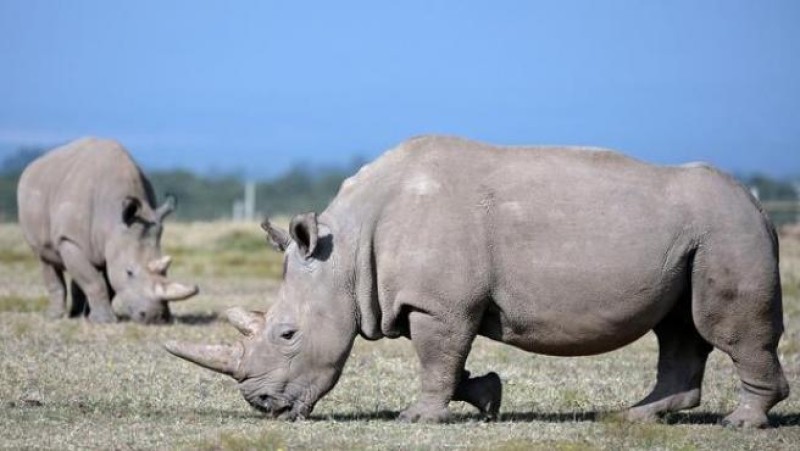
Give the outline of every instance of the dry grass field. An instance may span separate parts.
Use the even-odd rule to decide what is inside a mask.
[[[772,411],[771,421],[776,428],[756,431],[729,430],[715,424],[735,406],[738,384],[728,357],[713,351],[706,372],[703,404],[696,410],[668,416],[659,424],[627,424],[602,415],[643,398],[655,381],[656,343],[652,334],[616,352],[589,358],[556,358],[534,355],[478,338],[467,366],[474,373],[499,372],[506,388],[500,422],[482,423],[472,409],[453,402],[457,421],[447,425],[399,424],[395,416],[415,398],[417,390],[417,364],[410,342],[404,339],[369,342],[358,339],[339,384],[319,403],[310,420],[292,423],[269,420],[250,408],[240,396],[233,380],[174,358],[161,348],[166,340],[234,341],[238,333],[216,315],[234,304],[263,310],[275,297],[280,258],[267,247],[257,224],[169,224],[164,236],[165,249],[175,257],[172,274],[183,280],[199,283],[202,293],[192,300],[174,304],[177,322],[168,326],[142,326],[131,323],[97,326],[80,319],[45,320],[45,293],[37,268],[16,225],[0,225],[0,448],[73,449],[77,448],[126,449],[161,448],[216,449],[416,449],[445,448],[519,450],[650,449],[800,449],[800,238],[783,239],[782,253],[786,333],[779,349],[794,394]]]

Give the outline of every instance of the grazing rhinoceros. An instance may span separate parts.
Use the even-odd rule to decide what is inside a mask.
[[[31,163],[22,173],[18,187],[19,220],[25,238],[41,262],[43,275],[50,299],[49,316],[58,318],[65,314],[66,292],[64,270],[72,277],[73,314],[82,314],[87,300],[89,305],[89,320],[95,322],[112,322],[117,320],[110,304],[120,302],[133,320],[148,323],[167,322],[171,317],[167,302],[189,298],[197,293],[197,287],[169,281],[166,276],[171,259],[161,254],[160,243],[164,219],[174,208],[174,199],[170,198],[156,209],[154,192],[149,182],[123,147],[113,141],[85,137],[55,149]]]
[[[282,418],[304,418],[337,381],[357,334],[369,340],[404,336],[412,340],[421,364],[421,396],[399,416],[403,421],[447,421],[450,400],[466,401],[493,418],[500,404],[501,386],[496,373],[471,379],[463,366],[477,334],[532,352],[560,356],[592,355],[617,349],[654,330],[660,346],[657,383],[649,395],[623,414],[631,419],[650,420],[662,413],[697,407],[708,353],[715,347],[731,356],[742,382],[740,405],[724,422],[736,426],[766,426],[766,412],[789,393],[775,349],[783,330],[777,240],[772,224],[748,191],[729,177],[706,166],[658,167],[644,164],[610,151],[569,148],[501,148],[455,138],[423,136],[400,145],[344,182],[335,199],[321,215],[305,214],[293,218],[288,234],[265,221],[268,237],[285,255],[285,273],[276,303],[266,314],[229,309],[228,318],[246,337],[233,347],[170,342],[165,345],[172,354],[235,378],[250,405]]]

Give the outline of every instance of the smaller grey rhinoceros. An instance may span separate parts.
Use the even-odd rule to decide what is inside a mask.
[[[93,322],[113,322],[117,319],[112,309],[112,302],[122,306],[132,320],[145,323],[162,323],[172,320],[167,302],[186,299],[196,294],[199,288],[168,280],[166,274],[172,259],[161,253],[160,244],[164,218],[175,208],[174,197],[156,209],[156,198],[150,183],[125,149],[118,142],[93,138],[83,138],[54,149],[31,163],[22,173],[18,187],[19,222],[26,240],[40,261],[43,275],[50,299],[49,316],[60,317],[65,314],[66,298],[65,271],[72,277],[72,314],[84,314],[87,300],[89,309],[88,319]]]
[[[788,396],[789,389],[776,352],[783,325],[777,237],[770,221],[747,190],[727,176],[705,165],[661,167],[644,164],[611,151],[573,148],[496,147],[455,138],[423,137],[403,143],[346,181],[324,213],[295,216],[288,233],[265,222],[270,242],[285,253],[283,281],[276,302],[266,314],[234,308],[228,311],[228,320],[246,336],[233,347],[171,342],[165,345],[173,354],[235,378],[245,399],[255,407],[282,418],[304,418],[336,382],[357,335],[370,339],[408,337],[413,344],[421,364],[421,395],[400,417],[403,421],[447,421],[450,400],[466,401],[494,418],[501,403],[501,381],[495,373],[473,378],[463,367],[477,334],[532,352],[560,356],[592,355],[617,349],[653,330],[659,342],[658,377],[652,392],[622,415],[633,420],[653,420],[660,414],[698,406],[707,356],[714,347],[731,356],[742,384],[738,408],[723,421],[734,426],[765,427],[769,408]]]

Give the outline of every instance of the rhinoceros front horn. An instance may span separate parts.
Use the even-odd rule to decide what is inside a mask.
[[[241,333],[248,336],[253,335],[260,331],[263,327],[264,319],[263,313],[259,312],[254,312],[245,310],[239,307],[233,307],[225,310],[225,315],[230,323]]]
[[[238,370],[243,353],[243,349],[241,345],[234,346],[222,345],[207,345],[188,343],[173,341],[169,341],[164,345],[167,351],[176,356],[211,370],[224,374],[235,377]]]
[[[168,282],[163,284],[157,284],[155,288],[155,294],[161,299],[168,301],[174,301],[183,300],[198,294],[199,288],[195,285],[189,286],[176,282]]]

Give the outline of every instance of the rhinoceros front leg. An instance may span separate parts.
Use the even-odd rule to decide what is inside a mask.
[[[63,317],[65,313],[66,295],[66,286],[63,271],[57,268],[53,265],[45,261],[41,261],[42,274],[49,298],[49,306],[46,315],[50,318],[54,319]]]
[[[69,317],[79,317],[86,316],[89,312],[87,305],[87,298],[81,287],[77,284],[75,280],[71,280],[70,285],[71,306],[69,312]]]
[[[702,381],[707,358],[712,348],[699,334],[692,321],[691,313],[687,306],[679,308],[654,328],[659,344],[657,379],[655,386],[647,397],[625,412],[623,417],[629,420],[641,422],[657,421],[661,414],[696,407],[700,403]]]
[[[58,247],[66,268],[74,282],[78,284],[85,294],[90,307],[89,321],[97,323],[108,323],[116,321],[116,317],[112,310],[105,279],[101,271],[94,267],[79,247],[68,241],[63,241]]]
[[[450,421],[448,405],[452,399],[461,380],[464,367],[475,333],[469,330],[467,325],[457,325],[444,322],[435,317],[423,312],[413,311],[409,315],[410,336],[421,364],[421,392],[417,401],[400,414],[400,421],[438,423]]]

